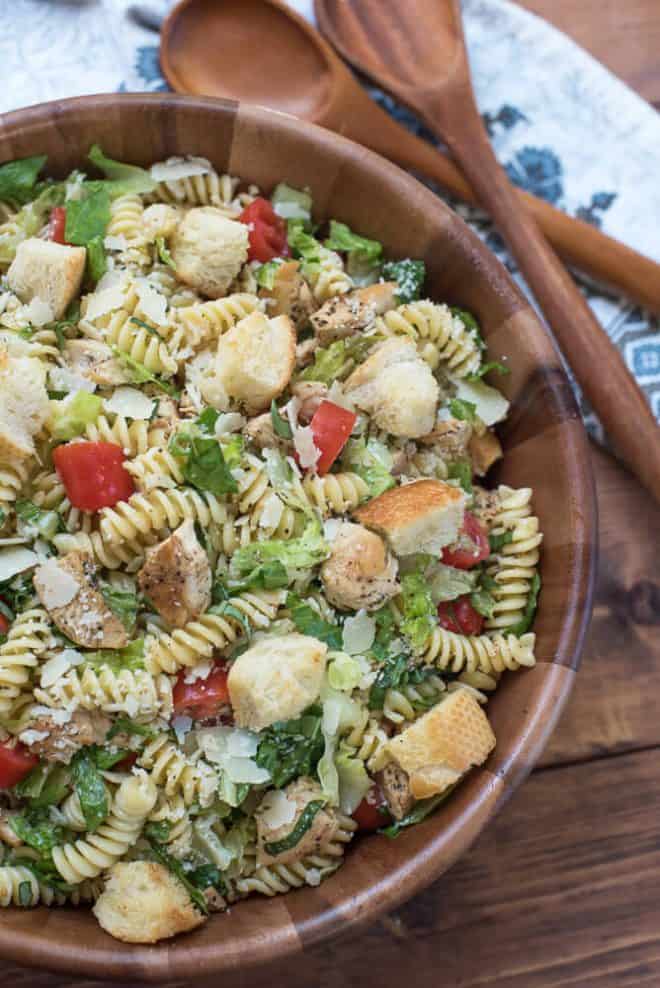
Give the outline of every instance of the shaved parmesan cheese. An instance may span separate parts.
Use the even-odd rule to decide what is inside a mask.
[[[51,686],[74,666],[79,665],[84,661],[84,656],[79,652],[73,649],[65,649],[46,662],[41,669],[41,677],[40,684],[42,688],[47,688]]]
[[[339,381],[335,380],[332,383],[328,392],[328,400],[337,405],[351,412],[356,412],[356,407],[350,396],[345,394],[341,384]]]
[[[177,157],[168,158],[165,162],[156,163],[150,167],[150,175],[157,182],[173,182],[184,178],[211,173],[212,169],[210,162],[205,158],[191,156],[187,158]]]
[[[212,660],[208,660],[197,663],[194,667],[192,667],[186,670],[184,680],[185,684],[191,684],[199,680],[204,680],[208,678],[213,668],[214,664]]]
[[[229,755],[240,757],[254,757],[257,753],[259,742],[257,734],[244,729],[231,729],[226,729],[226,750]]]
[[[321,452],[315,445],[311,428],[308,426],[297,429],[294,433],[294,446],[298,455],[300,466],[304,469],[313,469],[320,458]]]
[[[80,391],[86,391],[92,393],[96,390],[96,384],[89,379],[73,371],[66,367],[52,367],[49,372],[49,383],[52,390],[73,393]]]
[[[374,619],[368,615],[363,608],[355,616],[346,618],[343,628],[343,648],[350,656],[366,652],[373,644],[376,632],[376,624]]]
[[[23,313],[31,324],[38,327],[53,321],[54,317],[53,311],[49,304],[36,295],[23,309]]]
[[[40,718],[44,717],[50,719],[56,726],[61,726],[71,720],[71,711],[60,709],[54,709],[41,705],[36,705],[31,707],[30,713],[33,718]]]
[[[140,307],[143,314],[154,323],[161,326],[166,324],[167,320],[167,299],[159,292],[144,278],[140,278],[135,281],[135,286],[140,302]]]
[[[22,572],[36,565],[39,561],[38,556],[33,551],[23,548],[16,547],[14,548],[6,548],[0,551],[0,581],[5,581]]]
[[[272,790],[265,795],[259,806],[259,815],[267,828],[274,830],[292,823],[296,814],[296,804],[287,797],[283,790]]]
[[[344,523],[340,518],[328,518],[323,524],[323,532],[326,540],[332,542],[336,537],[339,530]]]
[[[315,887],[320,885],[322,880],[322,876],[320,870],[316,868],[309,868],[305,870],[305,879],[306,883],[310,886]]]
[[[243,783],[256,784],[261,784],[270,780],[270,773],[265,769],[258,766],[252,759],[227,756],[222,763],[222,767],[231,781],[237,784]]]
[[[278,495],[271,491],[262,502],[261,507],[262,509],[259,518],[258,524],[260,528],[275,530],[279,524],[284,510],[284,506]]]
[[[197,732],[198,743],[208,760],[217,765],[225,772],[229,780],[235,783],[243,783],[260,784],[269,780],[270,776],[268,771],[258,766],[254,760],[258,748],[259,740],[258,735],[243,729],[224,727],[203,729]]]
[[[79,585],[72,575],[61,568],[55,558],[46,561],[35,571],[34,582],[44,607],[50,611],[67,605],[76,597],[80,589]]]
[[[125,237],[122,235],[112,236],[114,235],[109,235],[104,238],[103,245],[108,250],[116,250],[120,251],[126,249],[128,245]]]
[[[216,421],[214,432],[216,436],[220,436],[240,431],[246,423],[245,417],[239,413],[235,412],[221,413]]]
[[[151,418],[154,408],[154,401],[142,392],[135,388],[127,386],[123,386],[116,389],[110,398],[105,400],[104,408],[111,413],[136,420],[147,420]]]
[[[25,745],[29,746],[44,740],[49,737],[49,731],[40,731],[33,729],[28,729],[19,734],[19,740]]]
[[[85,313],[85,319],[92,321],[114,310],[121,308],[125,299],[125,295],[124,286],[122,280],[116,280],[110,286],[101,290],[98,289],[92,294],[87,297],[87,305]]]
[[[190,730],[192,726],[193,722],[191,718],[186,716],[178,716],[172,722],[172,727],[176,734],[178,743],[182,744]]]

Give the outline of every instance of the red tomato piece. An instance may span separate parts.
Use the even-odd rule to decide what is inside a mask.
[[[56,206],[51,211],[47,232],[47,238],[57,243],[65,244],[66,209],[62,206]]]
[[[125,756],[113,766],[113,770],[116,771],[128,772],[136,762],[138,757],[136,752],[128,752]]]
[[[10,623],[6,616],[0,612],[0,635],[5,635],[9,629]]]
[[[119,445],[106,442],[83,442],[66,443],[57,447],[52,454],[57,471],[63,482],[69,499],[74,507],[91,512],[129,498],[135,490],[132,478],[123,465],[126,458],[123,450]]]
[[[244,209],[239,219],[249,227],[249,245],[248,260],[255,260],[265,263],[276,257],[287,257],[290,253],[287,238],[287,225],[285,220],[276,214],[272,205],[269,200],[262,198],[257,198]]]
[[[472,605],[467,594],[452,601],[447,601],[439,603],[437,611],[441,627],[454,633],[466,635],[479,635],[483,627],[483,617]]]
[[[26,777],[39,762],[38,758],[30,753],[27,748],[19,742],[11,743],[0,744],[0,789],[9,789]]]
[[[441,561],[447,565],[461,569],[470,569],[486,559],[490,553],[490,547],[487,533],[478,520],[471,512],[466,511],[457,542],[444,548],[441,555]]]
[[[391,823],[391,816],[385,799],[379,786],[375,782],[351,816],[358,825],[358,830],[362,832],[373,832]]]
[[[355,414],[329,401],[323,400],[313,416],[310,425],[315,446],[319,449],[321,454],[316,464],[316,472],[321,476],[327,473],[345,445],[350,436],[357,418]]]
[[[188,716],[195,720],[204,720],[216,717],[223,706],[227,706],[230,702],[228,686],[228,669],[224,663],[219,662],[205,680],[197,680],[191,683],[186,683],[185,679],[190,670],[182,669],[179,675],[173,691],[173,700],[174,712],[176,716]]]

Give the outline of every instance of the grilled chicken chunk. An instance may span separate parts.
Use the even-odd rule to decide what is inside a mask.
[[[158,545],[147,551],[146,560],[138,575],[138,583],[141,590],[168,624],[174,627],[181,627],[204,612],[210,604],[212,576],[208,556],[197,540],[192,520],[188,519],[171,535]]]
[[[395,307],[397,303],[395,294],[397,286],[396,282],[385,282],[356,290],[347,294],[334,296],[323,304],[310,318],[316,336],[321,346],[326,346],[333,341],[345,338],[360,330],[364,329],[374,322],[375,318]]]

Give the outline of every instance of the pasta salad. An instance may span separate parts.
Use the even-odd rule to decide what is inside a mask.
[[[0,165],[0,906],[90,904],[104,930],[123,941],[150,943],[192,929],[250,894],[271,896],[323,881],[341,865],[352,840],[374,830],[392,837],[433,812],[496,744],[484,705],[504,673],[533,665],[541,535],[528,490],[486,486],[483,477],[503,453],[494,428],[507,415],[507,401],[491,382],[509,368],[490,360],[474,315],[425,297],[423,261],[384,258],[382,246],[337,220],[318,222],[309,193],[280,182],[269,197],[197,157],[171,159],[146,169],[112,160],[96,146],[88,153],[94,176],[77,170],[62,181],[41,178],[47,160],[41,156]]]

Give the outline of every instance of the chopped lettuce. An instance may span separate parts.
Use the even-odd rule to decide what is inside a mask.
[[[505,545],[510,544],[513,540],[513,530],[506,530],[500,533],[491,532],[489,535],[489,545],[491,553],[497,553]]]
[[[13,792],[21,798],[28,800],[32,809],[43,808],[60,803],[70,790],[70,778],[68,766],[57,764],[49,764],[42,761],[25,777],[13,788]]]
[[[445,601],[451,601],[471,592],[475,589],[477,581],[477,573],[473,570],[463,570],[437,562],[433,566],[427,576],[428,585],[432,599],[435,604]]]
[[[104,599],[109,608],[121,621],[129,633],[134,629],[137,617],[138,607],[138,599],[135,591],[101,581],[99,587]]]
[[[170,442],[170,451],[183,460],[183,474],[186,481],[200,491],[208,491],[218,496],[237,492],[238,486],[225,460],[220,443],[216,439],[199,437],[186,433],[177,433]]]
[[[323,244],[328,248],[335,251],[352,255],[357,255],[364,261],[369,261],[373,263],[378,263],[382,255],[382,245],[376,241],[353,233],[347,225],[335,220],[331,220],[329,236]]]
[[[53,402],[50,407],[49,430],[54,440],[70,440],[84,433],[87,426],[96,422],[103,408],[103,400],[98,396],[87,391],[82,390],[70,395],[59,401]]]
[[[212,599],[214,604],[227,600],[233,595],[250,589],[276,589],[286,587],[290,581],[286,568],[278,559],[274,559],[259,566],[239,581],[225,580],[221,578],[214,582],[212,590]]]
[[[112,353],[118,360],[122,366],[130,375],[130,383],[139,384],[151,383],[166,394],[174,397],[178,397],[178,392],[175,387],[153,373],[143,364],[136,360],[113,344],[111,344]]]
[[[334,689],[351,693],[358,686],[363,674],[362,664],[355,658],[343,651],[335,652],[328,666],[327,673],[329,685]]]
[[[485,363],[474,373],[466,376],[466,380],[470,382],[474,382],[478,381],[491,372],[503,375],[509,374],[511,372],[509,367],[498,361],[491,361]]]
[[[474,609],[483,617],[488,618],[493,616],[495,604],[495,600],[488,590],[481,587],[470,593],[470,601]]]
[[[31,532],[36,537],[40,537],[50,542],[57,533],[63,531],[64,527],[60,516],[54,511],[43,510],[31,501],[24,499],[18,499],[15,504],[15,510],[19,523],[19,530],[26,535]]]
[[[230,575],[233,579],[241,579],[260,565],[278,559],[289,571],[293,570],[308,569],[317,565],[327,558],[330,550],[318,524],[310,523],[300,538],[288,540],[267,540],[250,544],[237,550],[231,558]]]
[[[103,238],[110,219],[110,195],[106,188],[101,187],[90,192],[82,198],[68,202],[66,208],[66,215],[65,238],[68,243],[85,247],[97,238]]]
[[[317,349],[315,353],[314,362],[303,370],[299,375],[300,380],[318,381],[329,385],[335,380],[343,379],[352,369],[355,364],[361,362],[368,352],[381,338],[375,335],[356,334],[351,337],[333,342],[329,346]]]
[[[474,403],[457,398],[452,398],[449,402],[449,411],[454,418],[460,420],[473,424],[476,420],[476,415],[477,407]]]
[[[258,286],[269,291],[273,289],[276,281],[278,270],[282,262],[278,259],[274,259],[263,264],[256,270],[256,278]]]
[[[138,166],[117,161],[105,156],[100,146],[95,143],[89,151],[88,158],[106,177],[109,194],[114,198],[121,195],[134,194],[140,195],[150,193],[156,188],[157,184],[148,171]]]
[[[107,817],[109,810],[108,792],[93,753],[89,747],[84,747],[75,754],[71,762],[71,775],[75,791],[79,797],[80,805],[88,830],[93,833]]]
[[[528,632],[533,622],[537,608],[538,602],[538,597],[541,587],[541,579],[539,574],[535,573],[532,579],[529,593],[523,615],[520,621],[504,630],[504,633],[520,636]]]
[[[421,296],[421,291],[426,275],[426,269],[424,261],[407,258],[402,260],[386,262],[383,266],[381,274],[386,281],[395,281],[397,285],[397,296],[399,303],[404,304],[418,300]]]
[[[472,467],[469,460],[458,460],[448,465],[448,479],[454,479],[458,481],[462,489],[468,494],[472,494]]]
[[[293,257],[301,261],[301,270],[305,277],[311,277],[318,272],[321,258],[321,245],[313,236],[305,231],[303,222],[299,220],[288,220],[288,241]]]
[[[275,434],[281,438],[289,440],[293,438],[293,434],[291,426],[288,420],[281,415],[277,407],[275,399],[273,399],[271,403],[270,413],[271,417],[271,421]]]
[[[405,574],[401,581],[402,591],[399,600],[403,618],[400,629],[409,642],[414,651],[420,651],[428,639],[436,623],[437,606],[434,602],[426,575],[422,572],[411,572]]]
[[[156,247],[160,261],[167,266],[175,270],[176,270],[176,265],[172,256],[168,248],[164,237],[160,236],[161,237],[156,237],[155,241]]]
[[[329,685],[325,685],[322,691],[323,711],[321,726],[324,740],[324,752],[317,766],[317,774],[325,798],[333,805],[339,805],[339,776],[335,761],[335,755],[341,733],[359,724],[362,711],[360,704],[350,698],[344,693],[332,689]]]
[[[339,626],[329,623],[312,607],[304,602],[295,594],[289,593],[287,597],[287,606],[297,630],[301,633],[318,639],[326,644],[332,649],[342,649],[342,632]]]
[[[456,786],[452,785],[439,794],[417,802],[406,816],[387,827],[383,828],[379,832],[391,838],[396,838],[403,829],[421,822],[429,816],[439,806],[444,802]]]
[[[144,639],[140,638],[132,642],[123,649],[104,649],[84,653],[86,665],[96,670],[108,665],[115,673],[124,670],[136,671],[144,668]]]
[[[32,201],[28,202],[13,219],[9,230],[0,234],[0,263],[9,264],[13,260],[19,243],[28,238],[36,235],[47,221],[53,206],[60,205],[64,198],[64,188],[60,183],[49,185]]]
[[[340,750],[335,757],[335,764],[338,776],[339,790],[339,806],[345,814],[351,815],[362,801],[371,787],[371,780],[365,769],[364,762],[360,759],[355,757],[349,752]]]
[[[9,824],[14,833],[27,845],[37,851],[39,855],[49,860],[53,848],[59,844],[66,842],[66,830],[53,822],[45,809],[36,810],[32,809],[16,814],[9,815]]]
[[[271,201],[275,212],[284,219],[301,221],[306,229],[311,229],[312,197],[308,191],[295,189],[285,183],[279,183],[275,188],[271,196]]]
[[[272,784],[277,788],[282,788],[301,775],[312,776],[324,749],[324,741],[321,729],[321,711],[319,707],[311,707],[298,718],[275,723],[262,732],[256,757],[257,765],[267,770],[271,776]]]
[[[98,235],[87,243],[87,250],[86,267],[88,278],[94,285],[100,280],[107,270],[107,259],[102,236]]]
[[[149,842],[153,856],[160,864],[164,865],[185,888],[193,904],[202,914],[207,915],[209,910],[202,890],[194,884],[186,873],[182,864],[169,853],[164,846],[151,838]]]
[[[11,201],[21,204],[28,202],[33,197],[39,173],[48,159],[46,155],[40,155],[8,162],[0,166],[0,201]]]
[[[455,306],[450,309],[452,315],[459,318],[473,337],[480,350],[486,351],[486,344],[483,338],[479,324],[475,316],[468,311]]]
[[[37,596],[34,588],[32,572],[22,572],[6,581],[0,581],[0,597],[7,610],[3,609],[4,615],[13,621],[15,615],[28,608]]]
[[[503,419],[506,415],[510,404],[498,390],[480,380],[457,379],[455,383],[456,393],[455,397],[465,403],[474,405],[476,414],[486,426],[492,426]]]
[[[385,444],[375,439],[370,439],[365,442],[364,438],[357,438],[348,440],[341,457],[342,464],[363,479],[369,488],[369,498],[377,496],[395,485],[395,479],[391,473],[393,458]]]

